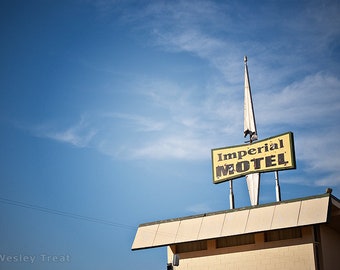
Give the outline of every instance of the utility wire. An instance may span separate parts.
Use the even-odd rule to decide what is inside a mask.
[[[26,208],[46,213],[53,214],[85,221],[97,223],[126,229],[134,230],[138,229],[136,227],[123,224],[95,218],[87,216],[80,215],[68,212],[61,211],[36,205],[34,205],[18,201],[8,199],[0,197],[0,203],[17,206],[19,207]]]

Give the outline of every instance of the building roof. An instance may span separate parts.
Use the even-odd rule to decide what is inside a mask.
[[[132,247],[133,250],[165,246],[179,243],[223,237],[264,231],[324,223],[329,221],[331,211],[336,213],[337,218],[333,220],[337,221],[336,228],[340,223],[340,201],[329,193],[321,195],[255,206],[224,211],[215,212],[192,216],[165,220],[142,224],[138,228]]]

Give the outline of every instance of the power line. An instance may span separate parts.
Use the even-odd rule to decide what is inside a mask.
[[[106,225],[135,231],[139,228],[132,226],[128,225],[109,221],[101,219],[99,219],[87,216],[79,215],[74,213],[62,211],[31,204],[18,201],[4,198],[0,197],[0,203],[16,206],[42,212],[50,214],[58,215],[75,219]],[[175,237],[184,234],[180,234],[171,232],[158,232],[158,234],[163,235],[167,237]],[[156,230],[152,229],[149,229],[145,230],[151,233],[154,234],[158,231]]]
[[[102,224],[107,225],[114,227],[124,228],[125,229],[136,230],[137,228],[133,226],[131,226],[124,224],[113,222],[105,220],[77,214],[74,213],[61,211],[36,205],[34,205],[14,200],[3,198],[0,197],[0,203],[17,206],[19,207],[26,208],[46,213],[58,215],[75,219]]]
[[[4,198],[0,197],[0,203],[16,206],[46,213],[58,215],[71,218],[90,222],[107,225],[109,226],[121,228],[135,231],[139,228],[132,226],[120,223],[113,222],[105,220],[77,214],[69,212],[61,211],[54,209],[44,207],[40,206],[9,199]],[[163,232],[159,234],[161,234],[173,236],[175,234]],[[148,230],[149,232],[153,233],[156,231],[154,230]]]

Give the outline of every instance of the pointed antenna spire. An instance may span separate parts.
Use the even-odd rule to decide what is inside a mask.
[[[245,70],[245,82],[244,87],[245,85],[244,92],[244,137],[246,137],[249,133],[250,137],[250,143],[257,139],[257,132],[254,113],[251,91],[248,72],[247,60],[247,56],[244,56]]]
[[[248,135],[250,136],[249,142],[251,143],[259,138],[257,132],[254,112],[252,98],[248,71],[247,60],[247,56],[244,56],[245,70],[244,98],[244,138]],[[250,174],[246,176],[246,178],[248,189],[251,205],[258,205],[259,201],[260,173],[253,173],[255,174]]]

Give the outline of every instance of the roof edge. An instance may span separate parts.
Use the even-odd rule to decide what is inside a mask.
[[[189,219],[197,218],[214,215],[226,213],[242,211],[245,210],[258,208],[271,206],[276,205],[284,204],[298,201],[302,201],[319,198],[328,197],[332,198],[340,204],[340,200],[336,197],[332,195],[329,193],[322,193],[324,194],[315,195],[304,197],[286,200],[278,202],[273,202],[254,206],[250,206],[232,209],[226,210],[217,211],[213,212],[205,213],[200,214],[168,219],[144,223],[140,224],[139,227],[148,226],[158,224],[184,220]]]

